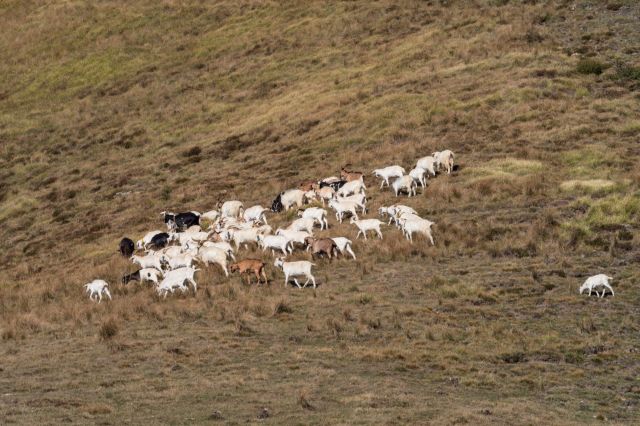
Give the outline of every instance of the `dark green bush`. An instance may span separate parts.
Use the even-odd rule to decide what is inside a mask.
[[[577,67],[577,71],[582,74],[591,74],[600,75],[606,69],[606,65],[596,60],[592,59],[583,59],[578,62]]]

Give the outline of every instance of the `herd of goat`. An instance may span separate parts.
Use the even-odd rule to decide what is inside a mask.
[[[299,248],[311,251],[312,257],[323,256],[330,258],[347,254],[355,260],[356,256],[352,248],[352,241],[345,237],[317,238],[312,234],[317,225],[322,231],[329,228],[328,211],[318,206],[303,208],[305,204],[316,202],[333,209],[337,221],[341,224],[346,216],[358,230],[355,238],[362,236],[366,241],[368,232],[373,232],[379,239],[383,238],[381,226],[385,223],[376,218],[361,219],[358,214],[367,214],[364,173],[347,170],[344,166],[339,177],[331,177],[316,181],[302,182],[299,187],[281,192],[272,203],[270,211],[277,213],[297,207],[298,218],[285,228],[279,228],[274,232],[267,220],[268,209],[259,205],[245,209],[242,202],[234,200],[218,204],[219,209],[205,212],[162,213],[167,231],[156,230],[149,232],[135,244],[130,238],[122,238],[119,247],[120,253],[141,268],[122,277],[123,285],[133,281],[154,283],[157,292],[162,298],[177,291],[187,292],[190,285],[196,293],[196,263],[204,265],[217,264],[227,276],[235,272],[245,276],[249,285],[254,274],[258,282],[268,282],[265,270],[266,265],[261,259],[247,259],[236,261],[235,252],[252,244],[278,254],[273,265],[283,271],[285,288],[291,277],[298,288],[305,288],[310,282],[316,288],[316,280],[312,273],[314,263],[305,260],[289,261],[285,258]],[[415,167],[407,175],[404,168],[396,165],[374,170],[372,174],[381,179],[380,188],[391,187],[396,197],[405,192],[410,197],[416,195],[417,186],[425,187],[427,178],[441,172],[451,173],[454,166],[454,153],[448,149],[419,159]],[[432,227],[435,223],[419,216],[413,208],[400,204],[378,208],[378,214],[399,228],[407,239],[413,243],[413,234],[421,234],[433,245]],[[90,299],[101,302],[103,295],[111,299],[108,283],[100,278],[84,285]],[[597,287],[610,288],[607,275],[600,274],[587,280],[579,291],[592,290]],[[206,232],[202,228],[202,218],[211,224]],[[144,256],[136,255],[136,249],[144,251]],[[298,280],[301,276],[307,280],[301,285]]]

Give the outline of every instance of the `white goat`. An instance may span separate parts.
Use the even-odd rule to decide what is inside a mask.
[[[316,265],[308,261],[285,262],[282,258],[277,258],[274,262],[274,266],[282,268],[285,276],[284,286],[286,287],[290,277],[294,277],[294,281],[298,288],[306,287],[311,279],[314,288],[316,288],[316,282],[314,277],[311,272],[311,267]],[[302,287],[300,285],[295,277],[299,276],[305,276],[307,280]]]
[[[179,282],[183,287],[185,281],[191,283],[193,287],[195,293],[197,289],[197,285],[194,278],[196,272],[200,270],[192,267],[184,267],[186,268],[181,268],[170,271],[165,274],[163,281],[172,282]],[[159,288],[162,284],[162,281],[158,286]]]
[[[604,274],[599,274],[594,276],[589,277],[582,285],[579,289],[579,294],[582,294],[584,291],[589,290],[589,296],[591,296],[592,290],[596,292],[596,296],[604,297],[607,289],[611,291],[612,296],[614,296],[614,292],[613,289],[609,283],[609,280],[613,280],[613,278]],[[595,288],[597,287],[603,287],[601,296]]]
[[[257,228],[234,230],[230,230],[231,238],[236,245],[236,249],[240,249],[240,245],[244,244],[245,249],[248,248],[248,243],[257,243],[257,235],[262,234],[262,235],[270,233],[262,227]]]
[[[336,194],[341,197],[346,197],[353,194],[364,192],[367,189],[362,178],[348,182],[336,191]]]
[[[335,242],[338,249],[343,255],[345,251],[347,252],[352,256],[354,260],[356,260],[356,256],[351,247],[352,241],[344,237],[334,237],[331,239]]]
[[[299,231],[305,231],[312,235],[313,231],[314,225],[316,221],[312,218],[303,218],[305,217],[294,220],[286,229],[288,230]]]
[[[416,167],[421,168],[429,172],[433,176],[437,175],[436,174],[436,159],[432,156],[426,156],[422,158],[420,158],[417,162]]]
[[[413,242],[413,233],[419,233],[425,235],[430,241],[433,246],[434,242],[432,235],[431,228],[435,223],[428,220],[419,218],[420,219],[413,219],[409,220],[403,217],[400,221],[404,236],[410,241]]]
[[[260,221],[265,224],[268,224],[265,213],[269,210],[259,205],[257,205],[249,208],[244,211],[243,217],[246,222],[256,221]]]
[[[201,219],[205,219],[212,222],[216,221],[220,216],[220,212],[216,210],[211,210],[206,212],[201,215]]]
[[[242,202],[235,200],[227,201],[222,204],[220,212],[223,218],[241,218],[244,210],[244,206]]]
[[[355,194],[345,197],[337,197],[336,199],[339,201],[352,201],[357,204],[358,207],[360,207],[361,211],[366,214],[366,195],[363,193],[357,193],[359,194]]]
[[[280,235],[285,237],[291,244],[291,248],[294,249],[294,243],[297,243],[303,246],[305,245],[305,239],[313,236],[309,233],[304,231],[296,231],[278,228],[276,231],[276,235]]]
[[[315,207],[311,207],[304,210],[298,210],[298,216],[302,218],[308,218],[312,219],[320,225],[320,230],[328,229],[327,212],[326,210],[321,208]]]
[[[223,270],[227,278],[229,275],[227,267],[227,253],[223,250],[219,248],[215,247],[203,247],[198,251],[197,258],[198,260],[206,265],[212,264],[214,263],[219,265]]]
[[[435,166],[439,168],[443,166],[449,175],[453,169],[454,163],[454,154],[451,150],[447,150],[442,151],[438,152],[434,152],[432,155],[435,159]]]
[[[184,253],[177,256],[170,257],[165,255],[164,254],[163,259],[168,265],[170,270],[172,270],[184,267],[191,267],[193,263],[193,255],[186,253]]]
[[[301,190],[297,189],[291,189],[285,191],[280,194],[281,203],[285,211],[290,209],[295,204],[299,209],[303,206],[305,198],[305,192]]]
[[[427,173],[426,169],[420,168],[421,167],[416,167],[409,172],[409,176],[410,176],[417,182],[415,183],[419,183],[422,188],[426,187],[426,181]]]
[[[153,254],[149,254],[143,257],[135,255],[131,257],[132,262],[138,264],[142,268],[154,268],[162,271],[162,261],[163,255],[158,253]]]
[[[382,189],[385,183],[389,186],[389,178],[396,177],[402,177],[406,172],[404,168],[398,165],[389,166],[381,169],[375,169],[372,174],[378,177],[382,178],[380,189]]]
[[[334,199],[329,201],[329,207],[336,211],[336,218],[341,224],[343,217],[344,213],[350,213],[353,218],[358,219],[357,211],[358,204],[352,201],[339,201]]]
[[[258,244],[262,246],[263,250],[271,249],[273,255],[275,255],[275,249],[279,250],[286,256],[292,253],[291,241],[282,235],[270,235],[264,236],[258,235]]]
[[[358,220],[352,217],[350,220],[350,223],[355,224],[359,230],[356,237],[357,239],[361,233],[363,234],[365,241],[367,238],[366,232],[372,230],[376,232],[380,239],[384,238],[383,237],[379,226],[385,223],[377,219],[368,219]]]
[[[103,294],[107,296],[111,301],[112,299],[111,295],[108,289],[108,284],[105,280],[96,279],[89,283],[84,285],[86,293],[90,294],[89,295],[89,299],[93,301],[95,296],[99,304],[102,299]]]
[[[215,242],[209,241],[205,241],[202,246],[203,247],[214,247],[218,248],[222,250],[226,253],[228,257],[235,261],[236,259],[234,253],[233,247],[228,242],[224,241]]]
[[[408,196],[416,195],[416,186],[417,186],[415,182],[411,176],[404,176],[397,179],[392,183],[392,187],[397,198],[399,195],[400,191],[405,190],[408,192]]]

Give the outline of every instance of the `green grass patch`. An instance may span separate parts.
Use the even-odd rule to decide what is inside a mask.
[[[577,72],[581,74],[589,74],[600,75],[607,67],[607,65],[599,61],[592,59],[583,59],[578,62],[576,68]]]

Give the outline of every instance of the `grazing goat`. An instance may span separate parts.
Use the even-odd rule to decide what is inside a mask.
[[[233,247],[228,242],[224,241],[215,242],[209,241],[205,241],[202,245],[202,247],[215,247],[220,249],[224,251],[230,259],[231,258],[234,262],[236,259],[234,253]]]
[[[418,185],[418,182],[422,188],[426,187],[426,182],[427,172],[424,168],[416,167],[409,172],[409,176],[411,176]]]
[[[147,233],[142,239],[137,241],[137,248],[141,249],[145,248],[147,244],[149,244],[154,236],[165,232],[159,230],[155,230]]]
[[[283,209],[283,205],[281,199],[281,197],[282,193],[281,193],[274,199],[272,203],[271,210],[272,212],[277,213],[281,212]]]
[[[105,280],[96,279],[89,283],[84,285],[86,293],[90,294],[89,295],[89,299],[93,301],[96,297],[99,303],[101,302],[103,294],[107,296],[111,301],[112,299],[111,295],[108,289],[108,284]]]
[[[164,277],[163,282],[179,282],[184,288],[184,281],[191,283],[193,287],[195,293],[197,289],[197,285],[194,278],[196,272],[200,270],[190,267],[186,267],[173,270],[166,273]],[[162,282],[159,285],[160,288],[162,286]]]
[[[433,176],[437,175],[436,174],[436,159],[432,156],[425,156],[427,157],[420,158],[417,162],[416,166],[417,168],[421,168],[429,172]]]
[[[275,249],[280,250],[285,256],[292,253],[293,250],[291,246],[291,242],[284,236],[280,235],[268,235],[264,236],[258,235],[258,244],[262,246],[264,252],[267,248],[272,250],[272,255],[275,255]]]
[[[333,198],[336,191],[335,191],[333,187],[329,186],[324,186],[326,187],[322,187],[315,191],[316,196],[320,198],[321,201],[323,206],[325,206],[325,201],[327,201]]]
[[[269,210],[259,205],[257,205],[249,208],[244,211],[243,217],[246,222],[256,221],[260,221],[265,224],[268,224],[265,212]]]
[[[131,259],[133,263],[137,263],[141,268],[154,268],[158,270],[162,270],[162,262],[163,254],[149,254],[143,257],[135,255],[132,256]]]
[[[362,172],[356,171],[350,171],[344,168],[350,164],[348,164],[341,168],[340,173],[341,178],[346,181],[349,182],[357,180],[362,180],[364,175]]]
[[[363,214],[366,214],[366,195],[363,193],[357,193],[359,194],[354,194],[349,196],[343,197],[337,197],[335,198],[339,201],[351,201],[355,203],[361,210]]]
[[[182,254],[175,256],[170,256],[162,255],[162,259],[168,266],[170,270],[172,270],[184,267],[191,267],[194,259],[192,255],[184,253],[186,254]]]
[[[195,225],[199,225],[200,218],[200,214],[196,212],[185,212],[176,214],[162,211],[161,214],[163,217],[164,221],[170,231],[175,226],[179,230],[183,230],[191,226]]]
[[[303,231],[307,232],[312,235],[313,229],[316,221],[312,218],[306,218],[302,217],[293,221],[286,229],[296,231]]]
[[[295,204],[299,209],[303,206],[305,199],[305,191],[297,189],[291,189],[285,191],[280,194],[280,199],[282,206],[285,211],[290,209]]]
[[[303,246],[305,245],[305,239],[311,236],[311,234],[307,232],[303,231],[296,231],[284,229],[279,228],[276,232],[276,235],[280,235],[285,237],[290,243],[293,250],[295,242]]]
[[[376,169],[371,173],[377,177],[382,178],[380,189],[382,189],[385,183],[389,186],[389,178],[395,177],[398,178],[403,176],[406,172],[404,168],[395,164],[394,166],[390,166],[380,169]]]
[[[223,270],[227,278],[229,274],[227,267],[227,253],[223,250],[219,248],[215,247],[202,247],[198,252],[197,259],[206,265],[214,263],[219,265]]]
[[[326,188],[324,187],[329,187],[336,191],[338,190],[348,182],[346,180],[335,177],[331,176],[333,177],[326,178],[319,182],[319,189]]]
[[[416,195],[416,186],[417,186],[415,182],[411,176],[404,176],[397,179],[392,183],[392,187],[397,198],[400,192],[404,190],[408,192],[408,196]]]
[[[435,224],[429,220],[423,219],[412,219],[410,220],[403,218],[399,220],[405,237],[410,241],[413,242],[413,233],[419,233],[425,235],[430,241],[433,246],[434,242],[430,228]]]
[[[434,152],[432,155],[435,159],[435,164],[437,168],[444,167],[449,175],[453,169],[454,165],[454,154],[451,150],[447,150],[442,151],[438,152]]]
[[[356,256],[351,247],[352,243],[352,241],[346,238],[342,237],[334,237],[331,239],[335,242],[338,249],[343,255],[346,250],[351,256],[352,256],[354,260],[356,260]]]
[[[145,249],[150,249],[155,251],[160,250],[166,247],[171,239],[171,237],[167,232],[163,232],[157,234],[152,237],[148,244],[145,245]]]
[[[336,219],[342,224],[343,215],[346,213],[350,213],[353,218],[358,219],[357,211],[358,204],[352,201],[339,201],[334,199],[329,201],[329,207],[336,211]]]
[[[259,234],[263,235],[269,233],[270,227],[267,226],[258,228],[243,229],[237,230],[230,230],[231,238],[235,244],[238,250],[243,243],[246,250],[248,247],[248,243],[257,243],[257,237]]]
[[[126,258],[130,258],[133,254],[135,250],[135,246],[133,241],[130,239],[125,237],[120,241],[119,246],[119,251],[122,256]]]
[[[359,230],[356,237],[357,238],[362,234],[365,240],[367,239],[366,232],[371,230],[376,232],[380,239],[384,238],[383,237],[379,226],[385,223],[377,219],[368,219],[358,220],[352,217],[350,220],[350,223],[355,224]]]
[[[308,261],[285,262],[283,258],[277,258],[274,262],[274,266],[281,268],[283,270],[285,277],[284,286],[286,287],[290,277],[294,277],[295,284],[300,288],[306,287],[311,279],[314,288],[316,288],[316,282],[314,277],[311,272],[311,267],[316,265]],[[295,277],[304,275],[307,279],[303,286],[300,285]]]
[[[152,282],[157,285],[159,282],[158,278],[162,276],[162,272],[157,270],[154,268],[144,268],[122,277],[122,284],[125,285],[131,281],[148,282]]]
[[[327,211],[321,208],[315,207],[311,207],[304,210],[299,209],[297,213],[300,218],[312,219],[320,225],[320,230],[328,229]]]
[[[256,259],[247,259],[234,263],[229,266],[229,270],[233,273],[233,272],[237,272],[241,275],[247,272],[247,284],[249,285],[251,280],[250,273],[253,272],[257,279],[257,283],[260,284],[262,276],[264,279],[265,283],[269,283],[268,279],[265,272],[265,263],[260,260]]]
[[[605,294],[607,289],[609,289],[613,297],[614,293],[613,289],[609,283],[609,280],[613,280],[613,278],[604,274],[599,274],[594,276],[589,277],[582,285],[579,289],[579,294],[582,294],[584,291],[589,290],[589,296],[591,296],[592,290],[595,291],[597,297],[599,296],[602,298]],[[597,287],[603,287],[601,296],[595,288]]]
[[[329,238],[321,238],[317,239],[312,237],[308,237],[305,239],[305,243],[307,246],[307,250],[311,249],[312,257],[323,254],[327,256],[330,259],[335,256],[337,256],[338,250],[337,245],[333,239]]]
[[[211,210],[206,212],[201,215],[201,218],[209,221],[212,222],[216,221],[220,216],[220,212],[216,210]]]
[[[338,190],[336,192],[337,195],[341,197],[345,197],[349,196],[353,194],[362,193],[366,190],[366,187],[363,180],[357,180],[348,182]]]
[[[220,211],[223,218],[238,218],[242,217],[244,210],[244,206],[242,202],[235,200],[230,200],[232,201],[227,201],[222,204],[220,208]]]

